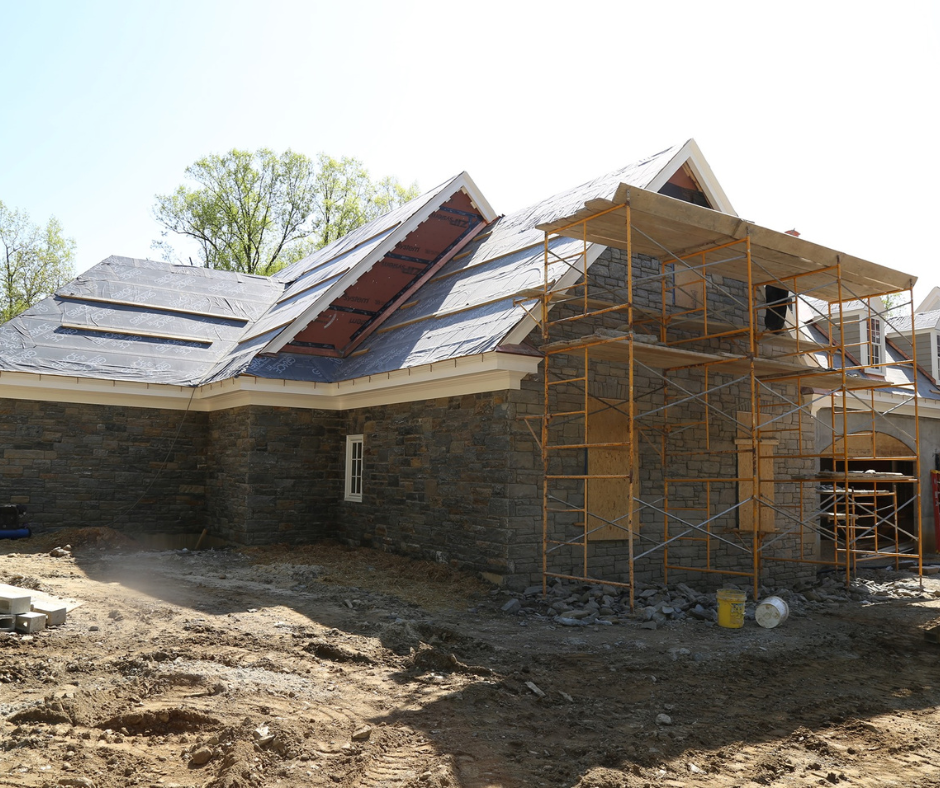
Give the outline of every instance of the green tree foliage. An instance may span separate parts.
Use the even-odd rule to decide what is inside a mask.
[[[153,215],[164,226],[164,239],[172,233],[192,239],[198,245],[200,261],[206,267],[268,275],[417,195],[417,186],[404,187],[390,177],[374,183],[362,163],[349,157],[337,160],[322,154],[314,161],[304,155],[288,150],[279,156],[267,149],[250,152],[234,149],[221,156],[212,155],[199,160],[185,171],[198,188],[181,185],[172,195],[158,196]],[[154,248],[161,249],[166,260],[173,259],[176,254],[167,241],[154,242]]]
[[[74,240],[64,237],[61,224],[52,216],[45,226],[34,225],[25,212],[9,208],[0,201],[0,319],[6,321],[27,309],[72,279],[76,244]]]

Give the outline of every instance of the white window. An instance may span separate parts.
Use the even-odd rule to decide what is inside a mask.
[[[883,363],[884,353],[884,349],[882,327],[880,318],[871,318],[867,320],[868,346],[868,358],[866,366],[875,366]]]
[[[363,435],[347,435],[346,440],[345,500],[362,502],[363,461]]]

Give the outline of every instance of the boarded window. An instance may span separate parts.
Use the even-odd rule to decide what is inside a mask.
[[[674,306],[687,310],[695,310],[703,308],[705,295],[705,280],[698,271],[691,270],[682,265],[672,263],[671,266],[673,271],[671,299],[667,296],[667,302],[671,301]]]
[[[835,442],[823,451],[824,454],[832,454],[837,461],[846,452],[849,459],[914,459],[915,451],[897,438],[882,432],[867,432],[848,435],[848,447],[841,436]]]
[[[738,528],[743,531],[774,532],[775,528],[776,513],[772,505],[775,501],[774,464],[775,449],[779,442],[776,438],[764,437],[768,433],[763,433],[759,442],[745,436],[748,432],[745,426],[751,424],[751,412],[737,412],[737,418],[740,425],[738,429],[739,438],[735,442],[737,449],[738,481],[738,502],[742,504],[738,509]],[[759,470],[759,492],[755,492],[754,469],[754,455],[757,446]],[[761,413],[760,423],[767,423],[773,416]],[[755,507],[758,511],[759,523],[755,525]],[[755,504],[752,500],[756,495],[762,503]]]
[[[587,443],[619,444],[588,449],[588,475],[626,475],[631,473],[631,453],[628,446],[630,425],[628,413],[612,407],[589,414]],[[611,479],[589,479],[586,484],[589,513],[587,528],[589,540],[613,540],[628,539],[629,513],[632,507],[629,478]],[[634,496],[639,491],[634,487]]]

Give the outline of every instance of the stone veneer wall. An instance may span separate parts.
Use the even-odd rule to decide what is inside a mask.
[[[523,417],[541,415],[542,383],[538,374],[524,381],[521,389],[337,412],[252,406],[209,414],[187,413],[166,469],[157,474],[184,416],[182,412],[3,400],[0,437],[10,501],[27,503],[35,522],[50,525],[94,524],[159,531],[198,531],[207,526],[213,535],[246,544],[309,541],[328,536],[481,571],[517,587],[539,581],[542,568],[542,457]],[[729,448],[728,454],[689,458],[665,469],[652,442],[644,442],[639,464],[640,496],[654,503],[662,495],[666,475],[736,477],[733,424],[714,417],[709,427],[712,446]],[[626,582],[629,568],[626,540],[592,542],[589,547],[591,575]],[[363,502],[343,501],[346,434],[364,434]],[[627,371],[622,363],[593,364],[591,387],[605,396],[622,396]],[[610,248],[596,262],[591,274],[602,286],[616,290],[625,279],[625,254]],[[719,524],[722,538],[713,557],[725,568],[746,569],[747,554],[734,548],[736,515]],[[637,378],[638,401],[649,410],[662,404],[661,380],[643,372]],[[663,539],[662,517],[650,507],[643,512],[641,532],[648,545]],[[741,283],[728,282],[711,305],[732,313],[742,302]],[[639,580],[662,580],[662,554],[660,550],[635,564]],[[580,549],[556,550],[554,571],[582,574]],[[704,446],[702,428],[677,430],[674,455]],[[748,409],[741,389],[729,388],[714,396],[725,413]],[[777,454],[792,453],[800,429],[811,440],[811,428],[793,416]],[[716,485],[711,512],[724,510],[736,502],[736,482]],[[661,291],[652,279],[635,291],[634,304],[655,307]],[[626,316],[614,312],[597,323],[574,324],[573,332],[621,327]],[[673,553],[694,566],[704,566],[703,546],[686,542]],[[768,570],[781,583],[812,570],[796,564],[779,564]],[[665,420],[677,423],[701,416],[699,404],[691,403],[685,412],[669,411]],[[578,527],[573,518],[559,518],[553,537],[569,539]],[[634,265],[640,276],[658,271],[657,261],[635,257]],[[584,456],[574,453],[560,467],[573,473],[583,472]],[[677,383],[693,391],[697,384],[695,372],[676,372]],[[672,573],[670,581],[708,582],[709,575]],[[778,503],[796,507],[794,490],[779,489]],[[695,494],[673,491],[673,500],[695,508]],[[584,441],[570,422],[561,426],[570,442]],[[583,492],[574,481],[564,490],[574,504]],[[778,546],[791,555],[798,545],[788,536]],[[129,510],[153,478],[154,482],[143,501]],[[578,360],[573,360],[564,374],[578,375]],[[555,388],[560,401],[578,396]],[[714,342],[701,348],[730,349]]]
[[[327,411],[253,406],[212,413],[209,420],[210,440],[208,487],[210,492],[207,523],[213,535],[244,544],[301,543],[339,534],[339,505],[343,492],[344,436],[341,415]]]
[[[518,538],[510,525],[520,516],[537,516],[530,503],[539,493],[532,471],[520,467],[515,454],[518,429],[512,395],[516,392],[495,392],[347,411],[345,433],[364,435],[363,502],[342,501],[340,518],[343,536],[350,542],[370,544],[378,548],[444,562],[501,577],[518,571],[508,560],[508,546]],[[523,463],[533,467],[531,452],[525,452]]]
[[[634,562],[635,578],[647,582],[664,580],[663,544],[666,537],[662,511],[667,478],[701,479],[718,478],[729,480],[711,483],[711,500],[706,499],[704,482],[672,482],[669,489],[670,537],[687,528],[677,518],[696,524],[713,517],[710,556],[703,540],[671,543],[668,562],[699,569],[716,568],[732,572],[751,572],[751,535],[738,529],[737,447],[736,412],[751,410],[749,384],[733,382],[740,374],[722,376],[718,368],[711,369],[708,388],[729,384],[709,395],[711,407],[706,425],[706,409],[700,400],[692,400],[677,408],[662,410],[666,391],[672,402],[704,389],[703,372],[696,370],[676,370],[669,373],[670,386],[664,388],[661,376],[637,366],[634,384],[637,413],[652,412],[636,422],[644,437],[640,442],[638,467],[639,497],[646,502],[640,513],[640,539],[635,541],[636,553],[649,553]],[[777,421],[776,475],[809,475],[815,468],[812,460],[792,457],[799,452],[799,435],[807,446],[813,441],[812,419],[807,415],[794,413]],[[630,564],[627,540],[593,540],[587,547],[588,575],[610,581],[628,582]],[[712,318],[744,325],[747,319],[747,298],[744,283],[720,279],[709,284],[709,308]],[[607,249],[590,270],[596,294],[613,293],[625,300],[626,255],[618,249]],[[618,362],[592,361],[588,389],[593,394],[614,400],[627,398],[627,365]],[[661,302],[658,261],[638,256],[633,261],[635,282],[634,305],[659,310]],[[794,518],[777,514],[778,528],[784,531],[809,514],[812,501],[803,501],[805,511],[800,512],[799,484],[776,484],[776,505]],[[551,339],[566,339],[604,329],[622,329],[627,315],[611,312],[601,318],[565,324]],[[580,546],[554,547],[548,569],[561,574],[583,575],[584,549]],[[768,582],[791,583],[814,572],[812,565],[766,561],[761,575]],[[552,515],[550,539],[576,541],[584,530],[580,511]],[[801,399],[793,384],[777,384],[775,396],[764,386],[762,410],[769,408],[776,414],[792,409]],[[552,386],[553,412],[577,411],[583,405],[582,383]],[[585,439],[582,420],[568,417],[557,420],[553,445],[582,443]],[[556,453],[551,473],[575,475],[585,473],[585,454],[582,450]],[[582,357],[577,354],[552,357],[552,377],[574,379],[584,376]],[[668,581],[712,585],[736,579],[732,576],[670,569]],[[797,532],[778,536],[764,555],[787,559],[798,556],[801,535]],[[559,500],[582,506],[584,484],[575,480],[554,481],[551,493]],[[708,352],[720,351],[741,353],[726,340],[696,340],[685,346]],[[669,460],[665,468],[659,450],[664,433]],[[804,549],[815,550],[815,541],[804,532]],[[529,386],[541,400],[541,382],[533,380]],[[529,340],[540,345],[541,335],[534,331]],[[600,400],[592,400],[597,411],[604,407]],[[560,308],[553,317],[563,316]]]
[[[129,532],[140,531],[185,533],[202,530],[206,516],[206,413],[4,399],[0,401],[0,434],[2,502],[25,504],[29,524],[40,527],[110,527]]]

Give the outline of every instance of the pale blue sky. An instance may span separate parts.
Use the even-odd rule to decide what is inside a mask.
[[[934,153],[940,118],[940,5],[936,2],[549,2],[311,2],[215,0],[140,2],[0,2],[0,74],[0,199],[42,222],[54,213],[78,243],[78,269],[83,271],[110,254],[147,257],[160,229],[150,216],[154,195],[174,189],[189,164],[209,152],[266,147],[361,158],[375,177],[391,174],[426,189],[466,169],[499,212],[507,212],[694,136],[740,215],[777,230],[798,228],[804,237],[921,276],[920,296],[940,280],[940,252],[932,237],[940,207],[940,166]]]

